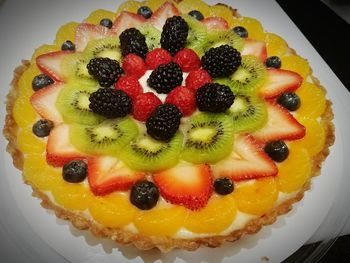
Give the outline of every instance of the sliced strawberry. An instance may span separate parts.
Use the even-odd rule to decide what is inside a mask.
[[[258,143],[252,136],[242,135],[235,138],[234,149],[230,157],[218,163],[212,167],[214,177],[228,177],[235,181],[260,178],[263,177],[276,175],[278,171],[276,164],[271,160]]]
[[[257,139],[262,142],[267,142],[277,140],[292,140],[299,139],[305,136],[305,127],[298,122],[287,110],[278,104],[269,100],[266,104],[267,106],[268,118],[267,122],[265,126],[259,130],[251,134]]]
[[[153,180],[158,187],[163,198],[174,204],[182,205],[192,210],[196,210],[205,206],[212,193],[212,177],[210,167],[205,164],[196,165],[192,164],[180,164],[180,165],[153,175]]]
[[[84,50],[87,45],[89,41],[93,40],[100,39],[110,36],[113,36],[113,32],[109,29],[106,27],[99,25],[95,25],[86,23],[82,23],[78,27],[77,26],[75,39],[76,51],[81,52]]]
[[[72,54],[72,52],[70,51],[59,51],[57,52],[53,52],[41,55],[36,58],[36,63],[40,70],[44,73],[49,76],[56,81],[63,81],[61,66],[62,59]]]
[[[243,50],[241,53],[241,55],[253,55],[259,57],[264,63],[265,59],[266,61],[267,55],[266,43],[263,41],[249,39],[245,39],[245,42]]]
[[[114,191],[123,190],[128,190],[135,182],[144,178],[146,173],[137,172],[130,169],[122,162],[118,159],[113,157],[97,157],[89,159],[88,164],[88,179],[90,187],[92,191],[95,195],[105,195],[110,193]]]
[[[58,84],[53,84],[37,91],[31,96],[30,101],[33,107],[36,111],[42,118],[50,120],[58,123],[63,122],[62,116],[55,106],[57,99],[58,96],[60,92],[64,86],[64,84],[60,83],[56,83]]]
[[[64,124],[59,124],[51,131],[47,141],[46,156],[47,162],[51,165],[55,167],[61,167],[65,164],[70,161],[79,159],[80,160],[86,160],[87,156],[76,149],[70,142],[69,130],[69,126]]]
[[[112,27],[111,30],[114,34],[118,36],[125,30],[129,28],[136,27],[140,25],[141,24],[146,22],[146,20],[145,18],[141,16],[127,11],[123,11],[116,19],[114,22]]]
[[[210,17],[203,19],[201,22],[206,26],[208,30],[225,30],[229,29],[229,26],[226,20],[220,17]]]
[[[268,79],[264,86],[260,89],[259,93],[262,97],[267,98],[273,98],[285,92],[291,92],[296,90],[303,82],[303,78],[297,73],[292,71],[279,69],[272,69],[272,68],[267,70],[268,74]]]
[[[163,26],[168,18],[180,15],[180,13],[178,9],[176,8],[174,4],[169,2],[166,2],[155,11],[150,19],[151,24],[157,28],[158,30],[162,31]]]

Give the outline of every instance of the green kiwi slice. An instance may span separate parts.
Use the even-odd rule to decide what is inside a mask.
[[[188,38],[187,36],[186,44],[186,48],[192,49],[193,50],[201,57],[204,53],[203,47],[204,47],[207,41],[207,30],[205,26],[199,21],[193,17],[192,16],[183,14],[182,16],[183,18],[187,23],[189,27]]]
[[[175,135],[170,141],[166,142],[156,140],[152,138],[147,134],[143,134],[139,137],[131,141],[123,150],[123,152],[120,157],[129,167],[135,170],[148,171],[152,172],[166,169],[176,165],[177,164],[182,147],[183,141],[183,135],[179,130]]]
[[[77,81],[82,82],[86,82],[91,84],[97,83],[94,79],[89,73],[87,67],[87,65],[92,58],[91,56],[87,56],[86,54],[82,53],[77,53],[66,57],[62,60],[61,67],[62,74],[64,78],[67,82],[73,82]]]
[[[267,120],[267,109],[264,101],[257,96],[241,95],[236,95],[234,102],[228,111],[232,117],[234,129],[235,132],[252,132],[264,126]]]
[[[149,23],[142,23],[138,28],[139,31],[144,35],[146,39],[146,43],[148,47],[149,51],[151,51],[156,48],[159,48],[160,46],[161,32],[151,24]]]
[[[138,135],[138,128],[135,122],[128,117],[110,120],[106,120],[101,123],[97,125],[83,125],[75,124],[70,127],[70,139],[72,144],[79,150],[85,153],[92,154],[102,155],[103,154],[109,155],[113,155],[117,156],[123,149],[132,139]]]
[[[60,92],[56,101],[56,106],[58,110],[61,114],[65,122],[68,123],[88,124],[86,125],[99,123],[105,118],[92,112],[89,106],[90,103],[89,98],[90,94],[94,92],[98,89],[97,87],[79,84],[66,84]]]
[[[114,60],[120,61],[122,56],[119,47],[119,39],[115,37],[108,37],[102,39],[94,40],[89,42],[84,51],[85,55],[89,57],[99,58],[103,58],[107,57]]]
[[[184,148],[181,155],[184,160],[194,163],[215,163],[230,154],[232,150],[234,138],[234,128],[232,119],[229,115],[223,114],[216,114],[200,113],[190,118],[186,128]]]
[[[211,48],[220,47],[218,46],[225,45],[229,45],[233,47],[238,51],[240,52],[243,50],[244,44],[244,40],[231,30],[228,31],[224,30],[216,30],[209,32],[207,36],[207,41],[204,47],[205,52]]]

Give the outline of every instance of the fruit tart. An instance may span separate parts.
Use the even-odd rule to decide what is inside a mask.
[[[96,10],[81,23],[72,22],[64,25],[58,30],[54,44],[42,46],[36,49],[30,62],[26,60],[16,70],[11,89],[7,97],[7,115],[4,133],[9,142],[8,149],[13,158],[14,165],[22,171],[24,181],[32,187],[34,195],[42,200],[42,206],[55,211],[57,217],[68,220],[78,229],[89,229],[98,237],[107,237],[123,244],[133,243],[139,249],[147,250],[155,247],[165,252],[175,248],[194,250],[201,246],[217,247],[226,241],[234,241],[247,234],[254,234],[262,227],[273,223],[279,215],[287,213],[309,187],[312,177],[317,176],[334,140],[333,116],[330,102],[326,97],[326,91],[313,75],[307,60],[301,57],[279,36],[265,31],[257,19],[241,16],[234,8],[221,4],[210,6],[200,0],[167,1],[149,0],[142,2],[128,1],[120,5],[117,11]]]

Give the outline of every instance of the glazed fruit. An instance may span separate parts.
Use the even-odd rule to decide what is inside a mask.
[[[199,88],[203,86],[205,84],[213,82],[211,77],[207,71],[203,69],[199,69],[197,70],[191,71],[188,75],[185,81],[186,85],[186,87],[195,91]]]
[[[161,100],[152,92],[147,92],[141,94],[137,96],[133,104],[133,117],[137,120],[144,122],[149,118],[151,114],[155,109],[158,106],[162,104]]]
[[[186,22],[188,25],[189,29],[188,36],[186,40],[185,47],[192,50],[197,53],[198,56],[202,56],[204,53],[204,47],[207,40],[206,40],[208,33],[205,27],[201,22],[189,15],[184,15],[183,13],[182,17]]]
[[[268,154],[271,159],[277,162],[281,162],[288,158],[289,152],[289,151],[288,147],[284,141],[273,141],[268,143],[267,143],[264,148],[264,151]]]
[[[170,53],[164,49],[160,48],[157,48],[147,53],[145,61],[149,69],[155,69],[159,66],[163,64],[168,64],[172,61],[172,57]]]
[[[122,32],[119,37],[120,41],[120,46],[122,53],[123,57],[131,53],[133,53],[143,58],[145,57],[148,51],[148,47],[146,43],[146,39],[145,37],[138,29],[134,28],[129,28]]]
[[[295,93],[291,92],[287,93],[284,93],[280,96],[278,97],[277,102],[282,106],[290,111],[295,111],[300,107],[301,103],[299,96]]]
[[[48,76],[44,74],[36,75],[32,82],[32,87],[34,91],[36,91],[43,88],[48,86],[54,83],[54,81]]]
[[[234,188],[234,185],[231,179],[229,178],[219,178],[214,181],[214,186],[215,192],[221,195],[227,195],[233,192]]]
[[[140,57],[134,54],[129,54],[123,59],[122,66],[122,67],[126,75],[133,76],[137,77],[135,78],[139,78],[141,77],[145,74],[146,70],[146,65],[143,59]]]
[[[73,42],[69,40],[68,40],[64,42],[61,47],[61,50],[66,51],[75,51],[75,46]]]
[[[247,38],[248,36],[248,32],[244,27],[240,26],[237,26],[232,29],[233,31],[234,32],[239,36],[242,38]]]
[[[106,18],[104,18],[100,21],[100,25],[105,27],[111,29],[113,25],[113,23],[110,19]]]
[[[196,109],[196,102],[195,95],[194,91],[183,86],[179,86],[172,90],[168,95],[165,101],[165,103],[172,104],[176,106],[181,112],[183,116],[190,116]]]
[[[200,11],[196,10],[193,10],[188,13],[188,14],[196,19],[200,21],[204,19],[204,17],[202,13]]]
[[[67,163],[63,166],[62,173],[64,180],[71,183],[79,183],[83,181],[84,181],[87,176],[87,169],[88,169],[87,165],[84,161],[80,160],[74,160]]]
[[[108,37],[101,39],[93,40],[89,42],[84,50],[84,55],[86,56],[86,60],[90,59],[91,57],[96,58],[108,58],[114,60],[120,61],[121,59],[121,52],[119,48],[119,42],[118,38],[114,37]]]
[[[143,93],[143,89],[137,78],[138,77],[127,75],[125,76],[121,76],[115,85],[115,89],[124,91],[132,100],[134,104],[137,97],[137,96]]]
[[[142,16],[147,19],[149,19],[152,15],[153,13],[151,9],[147,6],[142,6],[137,10],[137,14]]]
[[[174,56],[173,61],[178,64],[181,68],[183,72],[188,72],[199,69],[201,66],[201,62],[198,56],[194,51],[190,49],[185,48],[180,51]]]
[[[89,74],[93,76],[99,83],[102,87],[109,87],[115,83],[119,78],[122,75],[123,71],[121,67],[120,66],[118,61],[107,58],[94,58],[88,63],[87,67]]]
[[[265,62],[265,65],[270,68],[275,68],[277,69],[281,67],[281,63],[282,63],[279,57],[277,56],[270,56],[272,57],[268,57]]]
[[[137,27],[141,34],[145,36],[146,40],[146,43],[149,51],[151,51],[157,48],[160,48],[160,45],[161,31],[160,31],[150,23],[143,23]]]
[[[49,135],[50,133],[50,132],[54,126],[54,124],[53,122],[49,120],[41,119],[34,124],[32,128],[33,133],[38,137],[45,137]]]
[[[142,210],[148,210],[152,208],[157,204],[159,197],[159,191],[155,184],[149,181],[141,181],[134,184],[131,190],[130,197],[130,202],[138,208]]]

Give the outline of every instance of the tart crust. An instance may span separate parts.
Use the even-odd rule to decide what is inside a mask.
[[[294,197],[284,201],[271,211],[258,218],[250,220],[242,229],[236,230],[225,236],[216,236],[188,239],[175,238],[163,236],[145,236],[138,234],[119,228],[112,228],[106,227],[89,218],[81,212],[74,212],[63,208],[52,202],[46,193],[31,185],[33,192],[33,196],[40,198],[42,207],[49,209],[54,211],[57,217],[65,220],[69,220],[77,229],[84,230],[89,229],[95,236],[109,238],[121,244],[134,244],[138,249],[145,250],[156,248],[163,252],[167,252],[173,249],[178,248],[193,251],[197,249],[201,246],[216,247],[227,241],[233,242],[239,239],[246,234],[253,234],[259,231],[265,225],[269,225],[274,223],[279,215],[285,214],[291,210],[293,205],[302,199],[305,193],[310,187],[312,177],[320,174],[322,163],[329,154],[329,147],[334,144],[335,137],[334,133],[332,105],[331,101],[326,100],[326,108],[321,118],[321,124],[324,128],[326,133],[326,139],[324,149],[312,159],[312,169],[310,178],[303,186]],[[7,150],[12,156],[14,166],[20,170],[23,170],[23,153],[18,149],[17,142],[17,137],[18,127],[12,114],[15,101],[19,95],[18,81],[23,73],[30,65],[30,61],[23,60],[21,65],[14,70],[14,77],[11,83],[11,88],[6,99],[6,108],[7,114],[3,131],[4,136],[8,141]],[[317,78],[311,75],[313,82],[322,90],[326,91]],[[236,9],[230,8],[234,16],[239,17]],[[297,54],[294,50],[290,49],[291,54]],[[31,184],[23,178],[26,184]]]

